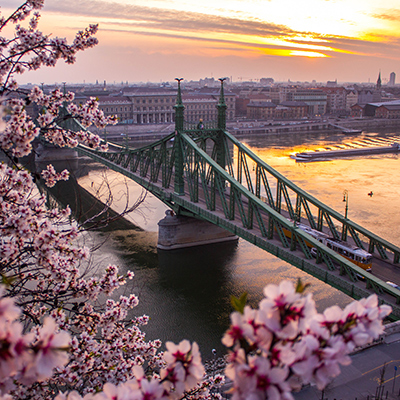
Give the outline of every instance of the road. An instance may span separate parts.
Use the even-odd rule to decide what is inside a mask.
[[[325,390],[323,394],[314,387],[308,386],[298,393],[294,393],[295,400],[319,400],[323,398],[325,400],[370,400],[375,399],[380,379],[384,370],[384,382],[380,390],[383,399],[400,399],[400,333],[396,333],[389,336],[380,344],[362,351],[351,356],[352,364],[341,368],[342,372]],[[395,367],[397,367],[396,377],[395,378]]]
[[[399,285],[400,285],[400,267],[398,264],[394,264],[389,261],[383,260],[375,256],[373,259],[372,271],[373,275],[384,281],[391,281]]]

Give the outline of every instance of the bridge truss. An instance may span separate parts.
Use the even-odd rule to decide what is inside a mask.
[[[218,106],[218,122],[204,126],[185,124],[179,84],[177,103],[175,107],[175,132],[147,146],[137,149],[111,144],[109,152],[100,152],[80,145],[79,152],[130,178],[148,190],[177,213],[202,219],[217,225],[248,241],[356,299],[376,293],[382,303],[390,304],[393,308],[392,319],[400,319],[400,292],[366,271],[347,260],[309,235],[297,226],[296,221],[308,224],[311,228],[328,233],[335,239],[350,239],[359,247],[376,254],[381,258],[398,265],[400,258],[400,248],[379,237],[343,216],[297,186],[268,165],[227,131],[225,127],[225,113],[226,107],[221,79],[221,94]],[[315,260],[310,253],[310,245],[318,250]]]

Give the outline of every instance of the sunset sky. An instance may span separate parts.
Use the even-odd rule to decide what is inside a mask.
[[[43,32],[71,39],[74,32],[92,23],[99,23],[98,46],[78,55],[78,62],[73,66],[59,64],[54,68],[48,68],[22,76],[20,82],[44,82],[51,83],[64,81],[76,83],[102,81],[113,82],[170,81],[179,76],[189,80],[196,80],[206,77],[230,77],[235,81],[272,77],[277,81],[325,81],[337,79],[342,82],[375,82],[380,70],[384,84],[391,72],[395,72],[400,82],[400,0],[187,0],[46,0],[39,27]],[[15,0],[4,0],[0,2],[3,15],[8,15],[9,11],[22,3]]]

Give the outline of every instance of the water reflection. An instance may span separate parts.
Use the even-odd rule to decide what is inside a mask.
[[[348,189],[349,197],[349,218],[382,237],[400,246],[400,200],[400,189],[398,177],[396,173],[400,166],[400,158],[398,154],[381,154],[311,163],[297,163],[288,156],[293,153],[305,150],[314,150],[320,147],[327,147],[343,143],[362,141],[369,139],[381,139],[390,138],[394,140],[399,139],[398,133],[392,131],[387,133],[367,133],[351,138],[344,136],[318,135],[313,143],[309,143],[304,146],[293,145],[294,138],[288,137],[286,147],[283,142],[283,138],[254,138],[246,139],[247,145],[262,159],[286,177],[327,205],[344,214],[343,191]],[[373,196],[368,195],[372,190]]]
[[[219,342],[223,331],[227,328],[227,324],[231,310],[230,297],[233,292],[232,266],[235,258],[237,247],[237,243],[221,243],[212,245],[207,245],[190,249],[184,249],[169,251],[158,251],[158,284],[160,288],[174,298],[182,310],[181,319],[186,329],[178,328],[170,335],[182,339],[188,334],[197,336],[197,340],[203,349],[208,347],[211,340],[215,345],[222,352],[222,347]],[[188,314],[193,319],[191,323],[187,323]],[[167,312],[166,316],[171,315]]]

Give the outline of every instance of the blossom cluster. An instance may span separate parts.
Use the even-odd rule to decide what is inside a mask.
[[[89,256],[89,249],[78,245],[79,227],[69,219],[71,213],[70,209],[48,209],[44,195],[34,194],[33,178],[29,172],[23,169],[0,164],[0,269],[3,280],[8,283],[7,294],[15,297],[15,302],[25,311],[20,317],[26,325],[35,325],[49,314],[61,329],[73,333],[69,354],[69,363],[48,379],[46,385],[28,384],[27,380],[19,380],[13,390],[13,395],[18,398],[43,398],[51,396],[54,387],[69,387],[84,393],[94,389],[86,384],[89,380],[96,387],[101,387],[108,382],[119,383],[131,378],[133,366],[146,364],[152,369],[158,369],[163,363],[162,354],[158,352],[161,341],[146,341],[144,333],[140,329],[149,319],[145,316],[130,320],[126,313],[138,304],[137,296],[121,297],[118,301],[110,299],[103,306],[99,298],[109,296],[126,282],[126,278],[119,274],[118,267],[111,264],[100,276],[81,266]]]
[[[377,295],[372,295],[368,298],[353,302],[342,311],[337,305],[326,309],[324,313],[317,313],[314,301],[311,295],[303,296],[290,281],[283,281],[278,285],[268,285],[264,290],[265,298],[261,301],[258,309],[253,309],[248,306],[244,307],[243,312],[237,311],[231,315],[231,325],[223,338],[223,342],[230,350],[226,374],[233,382],[233,399],[261,398],[276,399],[292,399],[291,391],[300,389],[303,384],[314,384],[322,390],[332,379],[340,373],[340,365],[346,365],[350,363],[349,353],[355,348],[379,337],[383,332],[382,320],[391,312],[391,307],[386,305],[378,306]]]
[[[7,18],[1,16],[0,23],[0,30],[2,30],[10,23],[16,24],[15,29],[15,35],[10,39],[2,37],[0,41],[0,48],[2,56],[0,59],[0,82],[3,86],[3,90],[16,88],[16,82],[13,77],[14,74],[20,74],[26,71],[32,70],[36,70],[43,66],[54,66],[60,58],[67,63],[71,64],[75,62],[77,52],[95,46],[98,42],[94,36],[98,30],[98,25],[91,25],[84,30],[77,33],[72,44],[68,44],[65,38],[51,37],[42,33],[41,31],[37,29],[40,14],[36,11],[30,21],[27,27],[22,26],[20,22],[25,20],[30,15],[33,10],[38,10],[43,7],[44,0],[27,0]]]
[[[48,165],[45,170],[42,170],[41,175],[45,182],[48,187],[53,187],[56,183],[56,182],[61,180],[65,180],[65,181],[69,179],[69,174],[68,170],[64,170],[60,173],[57,173],[53,166],[52,165]]]
[[[39,326],[46,317],[51,316],[59,328],[73,335],[68,352],[69,362],[43,381],[39,375],[29,381],[13,374],[14,383],[11,393],[14,398],[50,398],[56,396],[59,386],[85,394],[110,382],[117,384],[133,378],[133,366],[142,365],[151,370],[158,370],[163,364],[160,340],[148,341],[140,328],[148,322],[148,316],[128,317],[127,312],[138,304],[137,296],[122,297],[118,300],[102,300],[126,283],[126,278],[120,274],[117,266],[109,265],[103,273],[96,273],[90,262],[89,249],[80,244],[80,233],[84,228],[72,220],[70,208],[49,208],[45,196],[38,191],[35,182],[42,177],[49,187],[59,180],[68,178],[68,171],[57,172],[50,164],[41,174],[27,171],[18,162],[18,158],[28,155],[33,151],[33,141],[40,135],[54,145],[72,147],[82,144],[95,148],[104,148],[98,136],[85,129],[93,124],[99,127],[116,122],[116,118],[105,117],[99,108],[95,98],[85,104],[77,106],[70,104],[74,99],[73,93],[63,93],[57,89],[47,94],[35,86],[28,94],[19,89],[13,76],[26,70],[38,68],[42,65],[54,65],[57,59],[62,58],[72,63],[76,53],[97,43],[93,36],[98,28],[94,25],[78,33],[71,46],[63,39],[49,38],[37,30],[40,15],[36,12],[25,29],[20,23],[34,10],[41,9],[43,0],[28,0],[9,17],[0,21],[1,30],[10,22],[16,23],[14,36],[10,39],[1,38],[0,75],[1,108],[0,131],[0,149],[9,159],[9,163],[0,163],[0,272],[2,281],[7,284],[5,291],[23,311],[18,315],[25,328]],[[33,103],[41,110],[35,124],[27,114],[26,106]]]
[[[116,116],[106,117],[98,107],[96,99],[92,98],[86,104],[78,106],[73,104],[66,107],[73,99],[73,93],[62,94],[58,88],[47,95],[38,87],[34,87],[26,99],[8,98],[4,102],[3,108],[10,116],[9,121],[0,132],[0,146],[3,151],[15,157],[22,157],[31,153],[33,140],[41,134],[46,141],[60,147],[76,147],[79,143],[94,148],[108,149],[106,145],[102,144],[100,138],[85,128],[93,124],[101,129],[109,124],[115,124],[117,120]],[[40,126],[36,126],[26,113],[25,106],[26,101],[34,102],[43,110],[36,120]],[[76,129],[67,129],[61,126],[69,121],[74,124],[83,123]]]
[[[4,286],[0,286],[0,392],[0,396],[15,388],[14,380],[28,384],[39,382],[51,377],[55,368],[63,367],[67,363],[68,359],[67,350],[69,346],[70,336],[67,332],[60,331],[57,325],[53,319],[49,317],[45,318],[42,326],[38,326],[27,334],[23,334],[23,326],[18,319],[21,312],[20,308],[15,305],[13,299],[4,296]]]
[[[117,122],[117,117],[106,117],[98,108],[97,101],[93,98],[86,104],[78,106],[73,105],[67,110],[68,104],[73,101],[74,97],[73,93],[63,93],[58,89],[46,95],[37,86],[28,93],[23,90],[19,90],[15,76],[30,70],[35,70],[43,66],[54,66],[60,58],[69,63],[74,63],[77,52],[94,46],[98,43],[95,35],[98,29],[97,25],[91,25],[84,30],[77,33],[71,45],[65,39],[46,35],[37,29],[40,18],[40,14],[36,11],[26,27],[21,24],[34,10],[38,10],[43,7],[44,0],[27,0],[7,18],[1,16],[0,23],[0,30],[5,29],[10,23],[15,23],[15,31],[11,38],[0,37],[0,100],[2,104],[2,111],[7,113],[8,122],[5,127],[3,120],[0,127],[0,148],[8,155],[12,157],[20,157],[28,155],[32,150],[32,142],[40,134],[51,143],[61,146],[75,147],[80,143],[95,148],[101,146],[100,138],[85,129],[92,124],[102,128],[108,124],[113,124]],[[37,120],[38,126],[28,117],[25,107],[33,102],[42,110]],[[81,124],[81,129],[67,129],[66,123],[73,120]]]
[[[168,350],[164,355],[166,363],[166,367],[161,370],[161,376],[156,374],[150,375],[146,375],[145,371],[142,366],[138,365],[132,368],[133,374],[133,378],[118,385],[109,382],[104,385],[101,393],[90,393],[82,397],[76,392],[63,393],[58,395],[55,400],[110,400],[114,399],[135,400],[180,399],[185,395],[189,394],[185,391],[192,390],[196,391],[189,397],[198,399],[211,398],[206,385],[200,383],[204,375],[204,368],[201,361],[201,357],[196,343],[191,344],[186,340],[184,340],[177,345],[167,341],[166,345]]]

